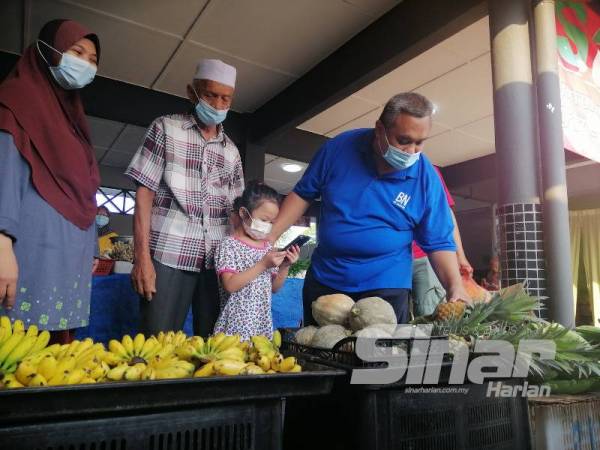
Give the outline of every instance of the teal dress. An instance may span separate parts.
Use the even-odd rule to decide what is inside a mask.
[[[19,269],[16,304],[10,312],[0,307],[0,315],[8,315],[12,320],[20,319],[28,326],[34,324],[41,329],[62,330],[87,326],[89,321],[92,264],[96,246],[96,234],[95,223],[88,230],[82,230],[67,220],[42,198],[32,184],[30,168],[15,146],[12,135],[0,131],[0,231],[16,239],[13,245]]]

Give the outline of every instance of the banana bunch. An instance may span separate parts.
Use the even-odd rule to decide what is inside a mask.
[[[184,344],[188,338],[186,334],[182,331],[176,331],[178,332],[171,331],[165,332],[160,331],[156,337],[157,340],[163,345],[171,344],[178,347]]]
[[[45,348],[48,344],[50,337],[50,333],[46,331],[39,332],[37,325],[32,325],[25,330],[24,323],[20,320],[15,320],[13,325],[7,316],[2,316],[0,319],[0,374],[9,374],[14,373],[17,368],[18,363],[28,356],[36,354]]]
[[[41,351],[22,360],[14,374],[16,381],[23,386],[35,387],[44,386],[87,384],[103,381],[110,368],[103,360],[105,349],[103,344],[94,342],[90,337],[81,341],[76,340],[69,344],[61,345],[55,344]]]
[[[114,381],[121,381],[119,380],[132,381],[163,379],[188,377],[192,375],[196,366],[188,361],[180,360],[175,354],[175,346],[170,343],[160,344],[156,338],[150,337],[142,346],[140,351],[136,351],[134,346],[133,356],[123,358],[113,367],[107,372],[107,379]],[[144,351],[145,343],[155,341],[154,346],[149,346],[150,350]],[[115,349],[119,348],[116,344],[112,344]]]
[[[207,363],[219,360],[232,360],[241,362],[245,362],[248,357],[247,351],[249,347],[249,343],[241,343],[239,335],[226,335],[222,332],[210,337],[206,340],[199,336],[194,336],[190,338],[182,345],[175,350],[175,354],[181,359],[192,362]]]
[[[296,358],[292,356],[286,358],[280,353],[279,348],[281,344],[281,335],[278,330],[275,330],[272,341],[265,336],[253,336],[251,339],[254,347],[249,352],[250,361],[254,362],[259,367],[266,373],[270,373],[281,372],[285,373],[290,372],[301,372],[301,367],[297,362]]]
[[[195,358],[206,363],[194,372],[194,377],[204,377],[216,375],[226,376],[239,375],[252,375],[271,374],[279,372],[298,372],[302,370],[295,357],[284,358],[278,350],[281,343],[281,335],[276,330],[272,341],[264,336],[255,336],[251,338],[252,347],[248,349],[249,343],[238,343],[237,348],[243,347],[246,354],[245,358],[238,357],[230,358],[230,349],[236,349],[236,347],[227,347],[224,337],[216,335],[208,339],[204,345],[208,346],[209,350],[204,352],[203,356]],[[202,338],[194,337],[189,341],[189,346],[179,349],[185,356],[190,353],[195,355],[188,347],[195,345],[192,341],[196,340],[203,344]],[[210,353],[210,349],[214,349],[215,342],[218,350],[225,345],[226,350]],[[233,338],[232,335],[226,338]],[[205,357],[208,352],[209,357]]]
[[[104,355],[104,360],[110,367],[115,367],[124,363],[132,365],[140,363],[145,365],[148,361],[166,348],[169,348],[171,352],[175,349],[171,344],[163,344],[156,338],[152,336],[147,339],[142,333],[138,333],[133,339],[128,335],[123,336],[120,341],[115,339],[110,340],[108,346],[109,351]]]

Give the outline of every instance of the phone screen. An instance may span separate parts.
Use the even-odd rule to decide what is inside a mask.
[[[295,238],[295,239],[285,246],[283,250],[287,250],[293,246],[294,245],[301,247],[308,242],[311,238],[305,235],[301,235]]]

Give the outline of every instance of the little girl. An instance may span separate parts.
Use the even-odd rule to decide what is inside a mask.
[[[215,265],[219,279],[219,285],[221,300],[221,311],[215,327],[214,333],[222,332],[226,334],[239,334],[244,341],[255,335],[264,335],[271,338],[273,331],[271,308],[271,294],[281,288],[288,274],[289,266],[299,258],[299,248],[295,246],[287,251],[274,251],[271,245],[266,239],[271,229],[271,223],[279,213],[279,194],[269,186],[258,182],[250,182],[241,196],[234,201],[234,233],[222,241],[215,257]]]

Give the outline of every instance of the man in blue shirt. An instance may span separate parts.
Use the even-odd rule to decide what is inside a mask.
[[[443,187],[431,163],[421,152],[431,129],[433,104],[423,96],[415,93],[402,93],[391,98],[386,105],[374,129],[358,129],[343,133],[325,143],[314,157],[302,178],[284,201],[270,237],[276,238],[302,215],[314,199],[321,198],[321,211],[318,232],[318,246],[313,255],[310,269],[305,280],[303,295],[305,325],[313,323],[310,304],[321,295],[343,293],[355,299],[378,295],[393,306],[400,324],[408,321],[408,294],[411,287],[412,269],[411,244],[414,238],[427,254],[436,273],[447,292],[448,301],[470,300],[463,288],[458,268],[453,235],[454,225]]]

